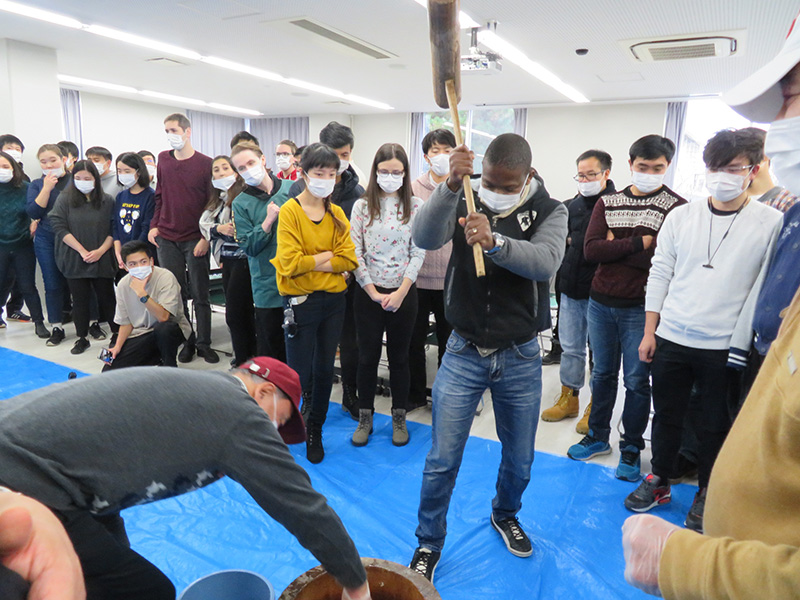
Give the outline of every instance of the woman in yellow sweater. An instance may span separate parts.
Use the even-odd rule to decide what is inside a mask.
[[[333,380],[335,354],[342,327],[345,308],[345,294],[349,272],[359,267],[350,235],[350,225],[342,209],[331,203],[330,195],[333,190],[340,161],[334,150],[320,143],[306,147],[301,159],[302,176],[307,186],[296,198],[289,199],[281,208],[277,233],[277,253],[272,262],[276,269],[278,290],[284,299],[284,326],[286,341],[287,362],[300,376],[304,399],[303,408],[307,431],[307,459],[313,463],[320,463],[324,457],[321,432],[327,413]]]

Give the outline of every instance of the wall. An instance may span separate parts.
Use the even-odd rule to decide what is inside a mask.
[[[410,113],[391,113],[389,114],[365,115],[354,115],[353,120],[353,129],[356,142],[353,154],[354,160],[364,172],[367,177],[376,152],[382,144],[391,142],[401,144],[409,154],[410,132]]]
[[[618,189],[629,185],[628,149],[635,140],[646,134],[662,134],[666,111],[666,102],[608,105],[581,105],[546,108],[528,108],[527,137],[533,152],[533,165],[542,176],[552,197],[561,200],[572,198],[577,192],[576,184],[572,178],[576,172],[575,158],[586,150],[595,148],[603,150],[611,154],[613,161],[611,176]]]

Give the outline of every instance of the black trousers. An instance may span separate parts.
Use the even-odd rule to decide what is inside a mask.
[[[176,596],[174,585],[158,568],[130,548],[123,520],[118,514],[104,517],[94,517],[87,512],[72,512],[58,514],[74,547],[82,566],[87,592],[87,600],[174,600]]]
[[[176,358],[179,346],[186,340],[177,322],[169,321],[156,323],[152,331],[126,340],[120,352],[111,364],[103,366],[103,372],[127,367],[142,366],[156,366],[161,365],[171,367],[177,367]]]
[[[35,280],[36,267],[35,256],[32,244],[13,250],[0,250],[0,282],[5,281],[9,289],[19,290],[27,305],[31,317],[34,322],[44,320],[43,310],[40,297],[36,287]],[[11,298],[6,306],[7,316],[22,308],[22,304],[14,302],[14,295],[12,291]],[[0,314],[2,311],[2,305],[5,301],[7,288],[0,295]]]
[[[157,240],[159,245],[158,250],[158,258],[161,266],[171,271],[178,281],[180,286],[185,313],[191,324],[191,320],[187,303],[190,296],[192,300],[196,318],[196,341],[193,334],[187,342],[203,348],[209,348],[211,343],[211,312],[209,298],[209,272],[210,266],[208,253],[200,257],[195,257],[193,251],[199,239],[180,242],[169,241],[159,236]],[[188,284],[186,275],[187,269],[189,276]]]
[[[91,291],[94,290],[98,302],[99,320],[108,323],[113,333],[117,332],[119,327],[114,321],[114,316],[116,305],[116,300],[112,278],[67,278],[73,301],[73,319],[78,337],[85,338],[88,334],[90,315]]]
[[[250,273],[247,257],[238,259],[232,258],[226,258],[222,260],[222,279],[225,296],[225,319],[230,333],[236,364],[240,364],[256,354],[256,325]]]
[[[700,488],[706,487],[717,455],[724,442],[732,423],[729,410],[728,393],[731,370],[727,368],[728,350],[706,350],[687,347],[656,337],[657,345],[651,368],[653,403],[655,411],[652,430],[653,472],[661,478],[669,478],[681,446],[684,421],[688,413],[698,437],[698,479]],[[695,384],[698,392],[692,402],[692,389]]]
[[[255,308],[257,354],[260,356],[268,356],[286,363],[286,346],[284,334],[282,327],[283,321],[283,308]]]
[[[412,333],[418,306],[417,291],[415,286],[411,287],[399,309],[395,312],[386,311],[377,303],[370,299],[366,292],[358,285],[354,302],[359,349],[359,359],[357,375],[357,384],[360,409],[374,409],[374,400],[377,381],[377,372],[382,350],[383,333],[386,332],[392,401],[392,409],[406,409],[410,387],[409,354]],[[375,286],[380,293],[385,294],[396,291]]]
[[[411,339],[409,353],[410,383],[409,406],[418,406],[426,403],[427,393],[427,376],[425,343],[428,335],[429,325],[429,314],[434,314],[436,324],[435,328],[438,348],[438,366],[441,362],[452,328],[445,318],[443,290],[430,290],[417,288],[418,308]]]
[[[349,285],[345,296],[346,304],[342,329],[339,341],[339,356],[342,384],[346,386],[357,387],[357,374],[359,359],[359,351],[355,321],[354,300],[357,291],[360,287],[351,275]]]

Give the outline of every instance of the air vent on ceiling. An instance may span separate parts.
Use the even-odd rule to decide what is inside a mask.
[[[145,62],[152,64],[156,64],[170,67],[187,66],[187,64],[183,62],[171,58],[163,57],[158,57],[156,58],[145,59]]]
[[[374,59],[380,59],[397,58],[395,55],[341,31],[334,29],[315,20],[308,18],[300,18],[287,21],[291,24],[323,38],[329,41],[360,53]]]
[[[645,41],[630,46],[630,51],[636,60],[643,62],[650,62],[705,58],[719,58],[728,57],[736,54],[738,47],[737,39],[733,37],[721,36],[710,36],[689,38]]]

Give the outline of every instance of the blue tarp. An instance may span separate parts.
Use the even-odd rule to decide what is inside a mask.
[[[519,518],[534,543],[534,556],[524,559],[511,556],[488,522],[501,449],[499,442],[470,438],[448,515],[448,538],[436,575],[436,586],[444,600],[463,600],[468,598],[553,599],[632,599],[649,597],[625,584],[620,528],[630,513],[623,506],[623,499],[637,485],[616,480],[612,469],[538,452]],[[180,591],[197,578],[224,569],[247,569],[266,576],[278,592],[317,562],[290,534],[266,515],[237,483],[224,479],[206,488],[180,497],[127,510],[123,513],[133,547],[165,572]],[[366,448],[355,448],[349,440],[356,424],[333,403],[324,429],[325,459],[319,466],[307,463],[303,444],[291,447],[296,459],[308,471],[316,489],[325,495],[342,519],[362,555],[407,563],[417,543],[414,535],[422,469],[430,441],[431,427],[409,422],[411,442],[403,448],[392,447],[390,417],[375,415],[375,431]],[[0,348],[0,398],[66,379],[70,369]],[[681,525],[697,488],[681,484],[673,487],[673,502],[653,512]]]

